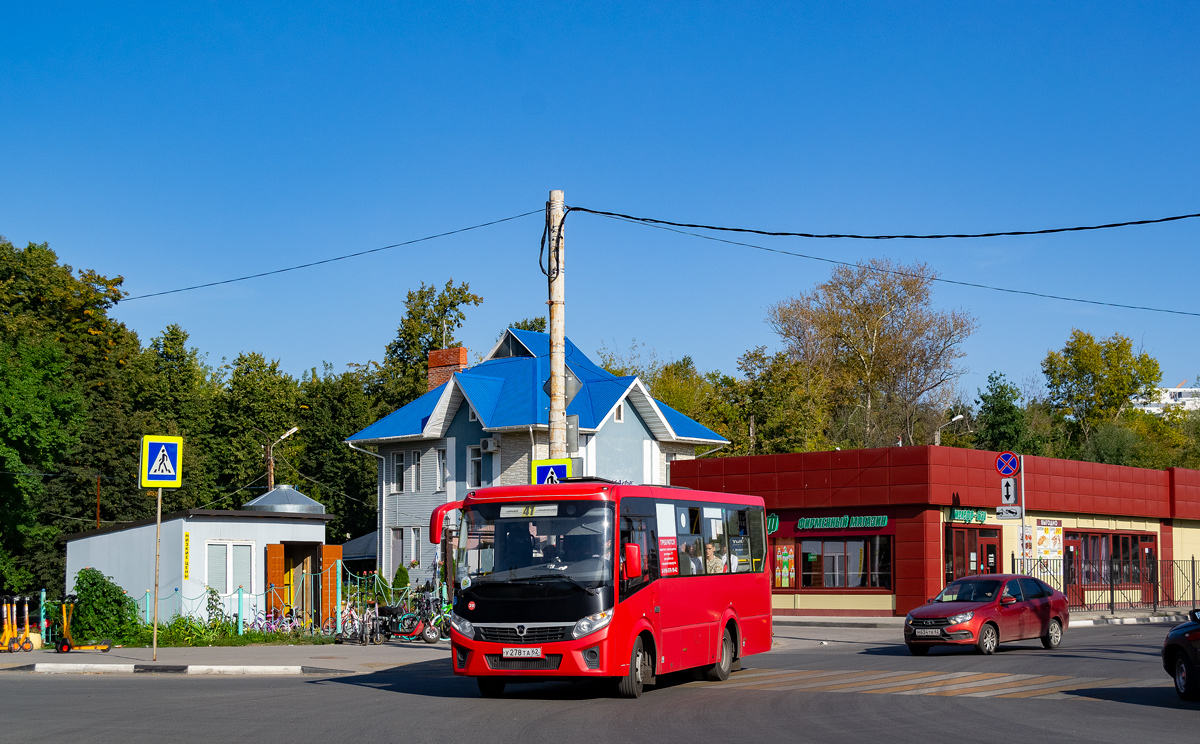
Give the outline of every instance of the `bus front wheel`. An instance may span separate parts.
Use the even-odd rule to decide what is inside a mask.
[[[618,691],[622,697],[633,698],[640,698],[644,689],[645,681],[650,672],[651,661],[644,651],[643,640],[639,637],[634,642],[631,654],[628,675],[619,678]]]

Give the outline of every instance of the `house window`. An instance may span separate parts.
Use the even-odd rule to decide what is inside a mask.
[[[617,423],[623,423],[624,419],[624,402],[622,402],[617,404],[614,413],[614,421]]]
[[[421,527],[412,527],[412,539],[410,543],[410,553],[409,558],[410,566],[419,565],[421,554]]]
[[[209,542],[206,546],[206,585],[221,595],[234,594],[240,586],[245,594],[253,593],[253,542],[229,542]]]
[[[475,411],[472,407],[468,406],[468,420],[473,422],[478,421],[478,417]]]
[[[468,460],[467,488],[479,488],[482,484],[482,451],[480,446],[472,446],[467,448]]]
[[[393,493],[400,493],[404,492],[404,477],[405,453],[401,452],[393,454],[394,461],[393,472]]]
[[[448,477],[447,468],[446,450],[441,449],[436,450],[437,456],[437,482],[436,491],[446,491],[446,482]]]
[[[410,453],[412,484],[412,492],[419,492],[422,488],[422,463],[420,451],[414,451]]]

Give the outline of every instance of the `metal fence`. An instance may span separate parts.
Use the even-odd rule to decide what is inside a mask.
[[[1089,561],[1066,559],[1020,559],[1014,554],[1011,559],[1013,573],[1033,576],[1063,592],[1072,610],[1114,612],[1120,609],[1190,609],[1196,607],[1199,589],[1196,560],[1112,560]]]

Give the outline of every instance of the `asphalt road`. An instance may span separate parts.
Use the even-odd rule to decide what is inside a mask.
[[[1035,641],[1004,646],[992,657],[938,649],[925,658],[911,657],[891,629],[778,628],[774,651],[746,659],[743,670],[724,683],[700,682],[685,674],[665,678],[638,701],[613,698],[605,687],[564,683],[512,685],[501,700],[480,699],[473,681],[452,677],[445,658],[367,673],[332,677],[243,678],[136,675],[51,675],[0,672],[0,727],[4,741],[227,741],[561,742],[565,741],[666,742],[1029,742],[1196,742],[1200,728],[1200,705],[1178,701],[1160,664],[1159,651],[1167,625],[1084,628],[1069,630],[1060,649],[1047,652]]]

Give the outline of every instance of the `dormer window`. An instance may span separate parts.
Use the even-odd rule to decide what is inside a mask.
[[[478,421],[478,417],[475,411],[472,407],[468,405],[468,420],[472,422]]]
[[[619,423],[624,423],[624,401],[618,403],[614,411],[614,422]]]

